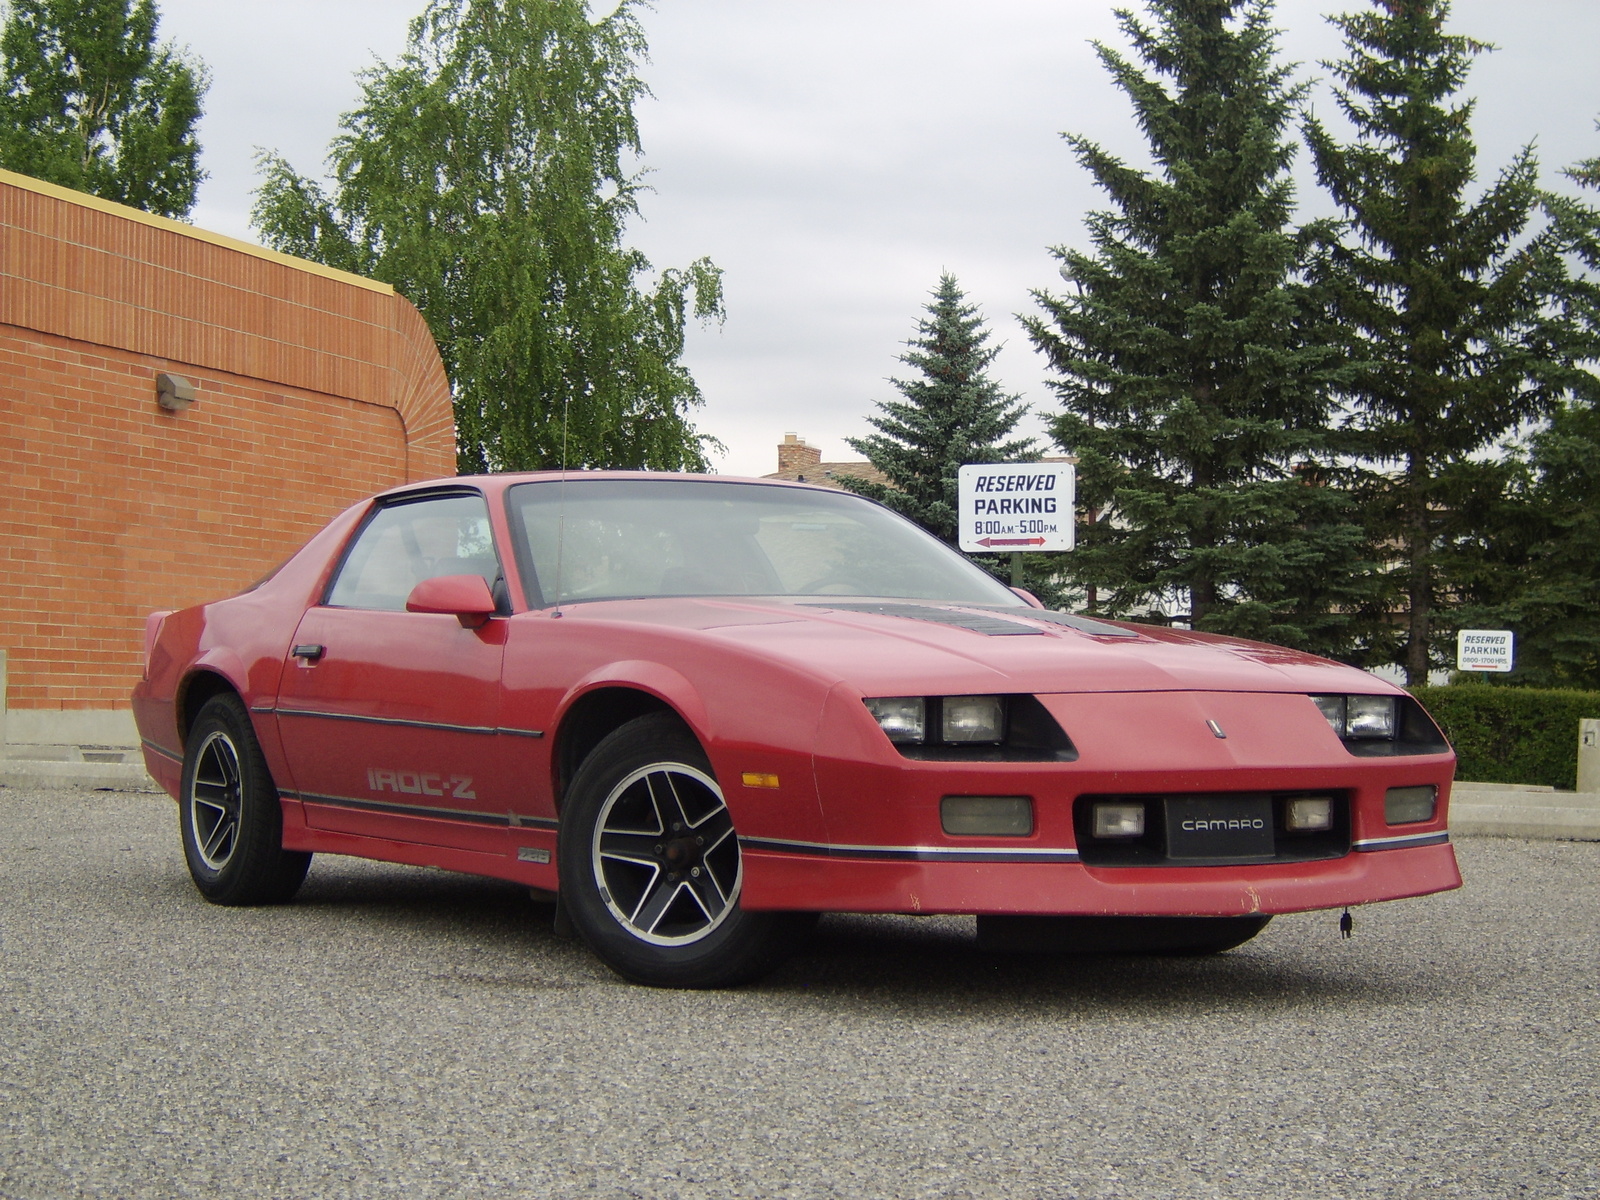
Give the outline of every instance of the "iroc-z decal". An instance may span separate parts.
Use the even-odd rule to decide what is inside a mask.
[[[476,800],[472,776],[446,775],[425,772],[369,767],[367,773],[369,790],[380,793],[386,791],[411,795],[443,796],[448,795],[455,799]]]

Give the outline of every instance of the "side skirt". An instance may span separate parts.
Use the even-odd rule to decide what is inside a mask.
[[[499,854],[332,831],[308,826],[301,802],[286,798],[282,800],[284,849],[316,853],[336,854],[400,864],[431,867],[501,879],[554,892],[558,886],[553,831],[529,829],[507,831],[507,853]]]

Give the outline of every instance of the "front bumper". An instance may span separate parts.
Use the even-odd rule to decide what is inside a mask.
[[[1450,843],[1360,846],[1342,858],[1305,863],[1169,867],[1093,867],[1074,861],[954,860],[945,848],[926,848],[921,859],[872,857],[871,847],[812,847],[781,850],[746,843],[743,908],[893,913],[1225,916],[1285,913],[1350,906],[1422,895],[1460,887],[1461,879]]]

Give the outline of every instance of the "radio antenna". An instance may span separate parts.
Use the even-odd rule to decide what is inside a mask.
[[[557,559],[555,577],[555,604],[552,618],[562,617],[561,596],[564,543],[565,501],[565,490],[567,478],[568,432],[568,414],[570,403],[570,393],[563,395],[562,430],[560,464],[561,476],[559,486]]]

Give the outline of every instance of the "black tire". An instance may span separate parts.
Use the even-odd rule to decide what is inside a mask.
[[[1250,940],[1264,929],[1272,917],[1263,915],[1225,917],[1072,916],[980,915],[977,919],[979,945],[983,950],[1004,953],[1209,955],[1230,950]]]
[[[242,701],[230,692],[211,697],[201,709],[187,737],[179,805],[181,834],[189,871],[198,890],[209,902],[230,907],[288,902],[303,883],[312,855],[282,849],[282,806]]]
[[[809,914],[744,911],[739,905],[743,866],[737,836],[709,763],[694,737],[672,713],[653,713],[625,723],[598,744],[577,770],[562,811],[558,850],[561,904],[581,937],[608,966],[631,982],[658,987],[717,988],[748,982],[773,968],[784,958],[814,917]]]

